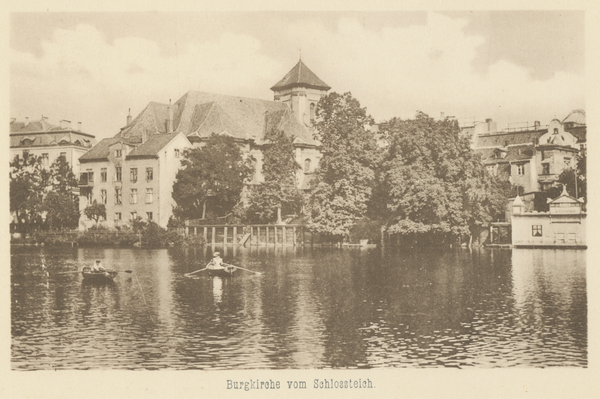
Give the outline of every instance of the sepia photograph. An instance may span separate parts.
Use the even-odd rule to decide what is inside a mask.
[[[554,379],[591,382],[590,286],[588,250],[595,232],[587,227],[588,202],[587,141],[590,75],[589,25],[596,10],[567,9],[311,10],[258,9],[88,11],[44,8],[7,12],[7,135],[5,226],[7,309],[6,373],[15,377],[24,398],[43,388],[23,385],[35,375],[66,390],[46,397],[77,397],[90,391],[77,383],[79,376],[101,390],[104,383],[94,377],[132,371],[129,390],[116,397],[145,396],[132,381],[155,383],[166,375],[194,381],[195,395],[180,387],[164,396],[312,395],[376,397],[401,397],[400,383],[415,389],[414,375],[426,385],[425,371],[465,379],[485,369],[495,390],[475,396],[526,395],[526,383],[507,388],[499,373],[535,373],[539,378],[528,382],[541,389]],[[546,397],[568,397],[556,391]]]

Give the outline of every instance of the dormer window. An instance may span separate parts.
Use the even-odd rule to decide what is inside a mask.
[[[115,149],[115,157],[119,158],[122,157],[122,151],[121,149],[117,149],[116,151]]]

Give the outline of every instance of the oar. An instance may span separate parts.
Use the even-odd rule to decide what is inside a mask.
[[[203,267],[205,268],[201,269],[188,273],[187,273],[183,275],[187,277],[191,276],[191,275],[208,269],[208,267]],[[210,265],[210,262],[209,263]]]
[[[51,273],[54,275],[71,274],[77,273],[81,273],[81,271],[73,271],[69,272],[65,272]]]
[[[254,271],[237,266],[229,264],[225,264],[225,265],[230,266],[243,270],[254,273],[260,275],[264,274],[263,273]]]

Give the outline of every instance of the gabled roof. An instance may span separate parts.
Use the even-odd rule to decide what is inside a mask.
[[[150,136],[147,141],[137,147],[126,156],[126,159],[133,158],[156,157],[159,152],[172,140],[180,133],[172,133],[170,134],[158,134]]]
[[[110,146],[121,141],[121,139],[119,137],[103,139],[90,150],[79,158],[79,162],[89,162],[97,160],[106,160],[110,152]]]
[[[278,83],[276,83],[270,90],[277,91],[291,87],[299,86],[327,90],[332,88],[319,78],[300,60]]]

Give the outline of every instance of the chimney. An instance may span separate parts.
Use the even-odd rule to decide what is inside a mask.
[[[42,115],[41,118],[41,120],[42,122],[47,121],[48,117]]]
[[[440,119],[443,120],[444,118],[444,112],[441,112],[440,115]]]
[[[173,133],[173,116],[171,103],[171,99],[169,99],[168,114],[167,132],[169,133]]]
[[[534,130],[539,130],[540,126],[540,121],[534,121]]]
[[[62,120],[61,119],[60,124],[61,129],[70,129],[70,127],[71,121],[66,120]]]
[[[81,132],[82,130],[82,122],[78,122],[78,126],[77,130]]]
[[[10,122],[11,124],[15,122],[16,122],[16,118],[10,118]]]
[[[29,122],[29,118],[27,117],[25,117],[25,125],[23,126],[28,126]]]
[[[127,122],[126,126],[129,126],[132,122],[132,117],[130,111],[130,107],[129,110],[127,117]]]
[[[496,122],[492,122],[494,121],[490,118],[487,118],[485,122],[487,123],[487,125],[488,133],[492,133],[496,131],[497,130],[497,126]]]

